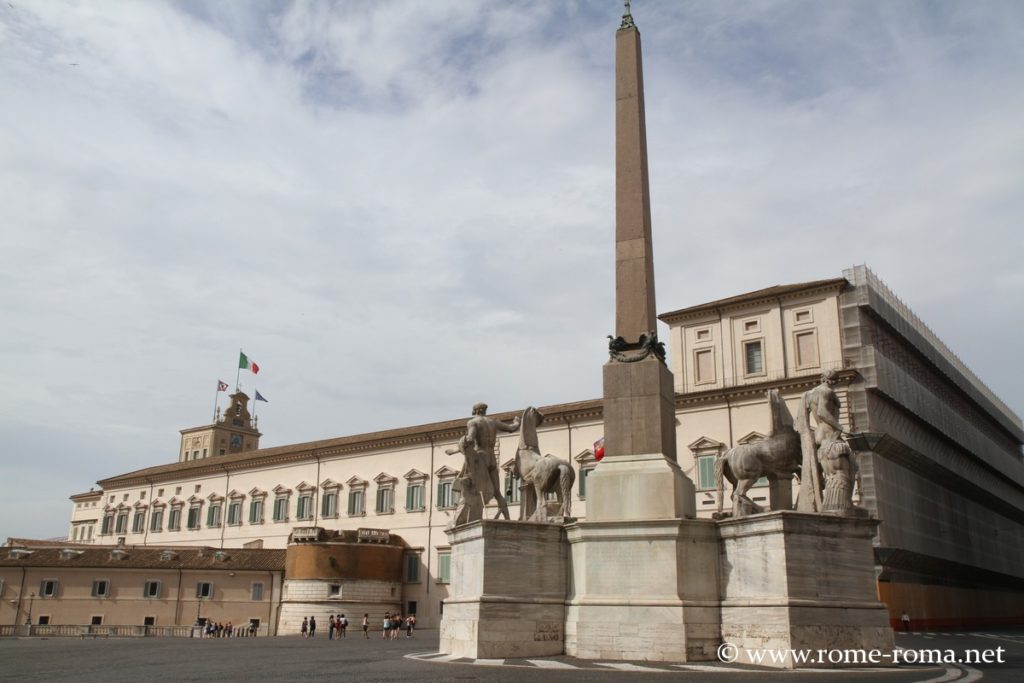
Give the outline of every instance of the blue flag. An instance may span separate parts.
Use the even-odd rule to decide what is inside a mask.
[[[256,390],[255,393],[255,401],[257,401],[270,402],[260,394],[258,390]]]

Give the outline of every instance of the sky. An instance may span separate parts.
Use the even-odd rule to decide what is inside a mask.
[[[259,375],[241,372],[242,389],[268,398],[256,408],[266,447],[464,417],[482,399],[496,412],[599,397],[607,334],[614,328],[614,36],[622,11],[621,2],[477,0],[293,2],[75,2],[11,0],[0,4],[0,522],[0,543],[7,537],[51,538],[67,534],[71,494],[87,491],[99,479],[176,460],[181,429],[211,422],[219,379],[234,386],[239,348],[260,365]],[[634,0],[633,15],[642,35],[658,310],[664,312],[777,284],[840,277],[844,268],[866,262],[1017,415],[1024,411],[1019,335],[1024,326],[1024,190],[1024,4],[1013,0],[831,2]]]

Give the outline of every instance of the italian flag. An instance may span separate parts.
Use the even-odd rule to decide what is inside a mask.
[[[249,370],[254,374],[258,374],[259,368],[258,364],[253,361],[246,356],[243,352],[240,352],[239,365],[239,369],[245,369]]]

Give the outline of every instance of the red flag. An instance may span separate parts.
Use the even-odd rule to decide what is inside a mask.
[[[598,441],[594,442],[594,452],[595,460],[600,461],[602,460],[605,454],[605,438],[602,436]]]

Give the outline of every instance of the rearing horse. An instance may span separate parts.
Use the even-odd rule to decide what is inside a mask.
[[[556,517],[567,518],[571,516],[571,493],[575,478],[575,473],[569,462],[551,455],[541,455],[536,428],[545,418],[537,409],[531,406],[524,410],[521,421],[521,436],[515,459],[515,468],[524,483],[522,500],[520,510],[520,519],[543,522],[550,521],[543,503],[545,494],[552,491],[556,493],[560,511]]]

